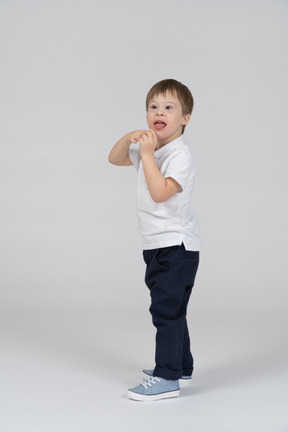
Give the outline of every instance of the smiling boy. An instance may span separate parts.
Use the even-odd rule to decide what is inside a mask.
[[[190,341],[186,318],[187,307],[198,267],[200,243],[198,222],[191,203],[192,190],[195,172],[193,158],[188,147],[184,142],[182,135],[190,119],[193,107],[193,98],[189,89],[181,83],[171,78],[156,83],[147,94],[146,103],[148,130],[138,130],[128,133],[115,144],[109,155],[109,161],[113,164],[120,166],[134,165],[138,173],[137,197],[139,222],[143,248],[143,255],[146,266],[145,281],[150,291],[151,301],[150,311],[153,323],[156,328],[156,349],[154,370],[143,370],[147,380],[138,386],[128,391],[128,397],[133,400],[148,401],[180,396],[180,386],[190,383],[193,370],[193,359],[190,349]]]

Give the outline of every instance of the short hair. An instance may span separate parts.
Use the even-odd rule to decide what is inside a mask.
[[[157,95],[161,94],[161,95],[165,94],[169,92],[177,96],[180,102],[182,109],[183,115],[191,114],[193,109],[194,103],[193,97],[190,91],[187,86],[186,86],[180,82],[173,79],[166,79],[158,82],[150,89],[147,95],[146,100],[146,111],[148,111],[149,104],[152,98]],[[184,133],[185,127],[187,125],[183,125],[182,134]]]

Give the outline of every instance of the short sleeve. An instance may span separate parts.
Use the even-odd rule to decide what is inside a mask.
[[[194,162],[191,153],[186,152],[182,152],[176,155],[175,155],[173,159],[169,162],[169,164],[165,173],[165,178],[172,177],[181,187],[180,192],[184,190],[186,186],[188,181],[193,179],[195,172]]]
[[[140,161],[141,159],[139,149],[139,145],[137,145],[131,144],[131,145],[128,152],[129,154],[130,159],[133,165],[138,172],[139,169]]]

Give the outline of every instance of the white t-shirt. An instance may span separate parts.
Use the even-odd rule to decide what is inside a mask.
[[[138,173],[137,197],[139,224],[143,247],[144,250],[154,249],[184,244],[186,250],[195,251],[199,251],[201,244],[197,217],[193,209],[191,200],[192,196],[193,183],[195,172],[193,158],[189,148],[184,142],[182,136],[162,147],[154,153],[157,166],[165,178],[171,177],[178,182],[181,188],[173,197],[162,203],[155,203],[152,199],[146,183],[138,145],[131,145],[129,151],[129,156]]]

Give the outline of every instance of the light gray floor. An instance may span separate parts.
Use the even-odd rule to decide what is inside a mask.
[[[128,400],[125,396],[127,388],[138,384],[142,380],[141,368],[153,367],[154,348],[153,344],[154,334],[150,319],[145,310],[130,311],[121,308],[113,310],[47,310],[43,311],[13,310],[1,313],[1,355],[0,360],[1,382],[0,393],[1,401],[0,432],[40,432],[145,431],[174,431],[179,427],[198,432],[284,432],[288,432],[287,386],[288,382],[287,339],[285,335],[285,316],[280,313],[271,323],[266,313],[246,312],[209,311],[209,321],[204,311],[199,311],[189,318],[196,365],[193,383],[190,387],[182,389],[180,398],[150,403],[141,403]],[[110,312],[115,317],[109,324]]]

